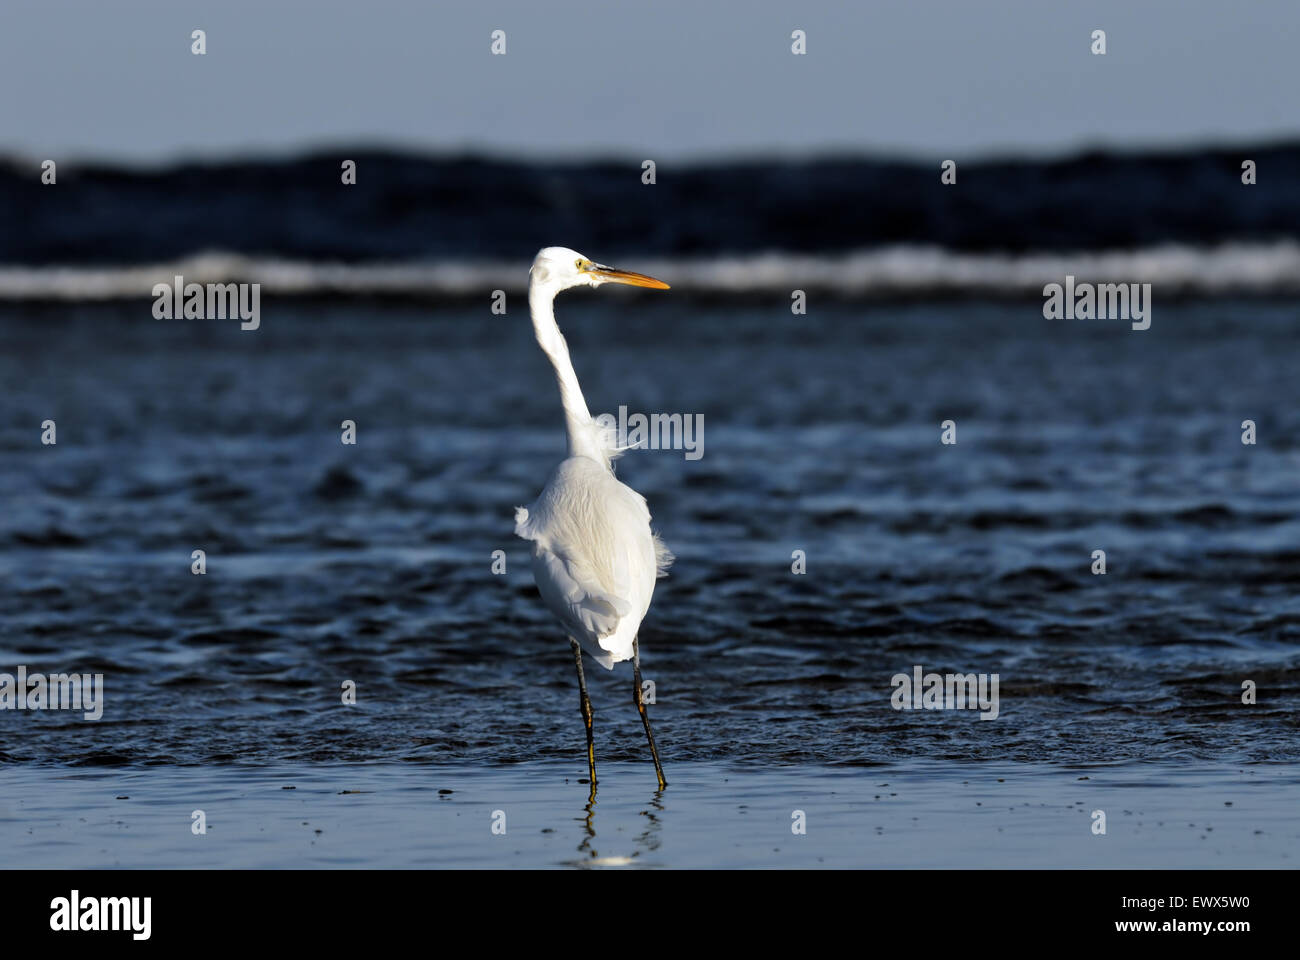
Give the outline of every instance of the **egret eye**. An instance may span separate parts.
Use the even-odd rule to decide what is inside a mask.
[[[584,268],[585,261],[580,259],[575,262],[575,267],[581,272]]]

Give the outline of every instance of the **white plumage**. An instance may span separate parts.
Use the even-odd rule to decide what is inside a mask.
[[[588,411],[564,339],[554,319],[553,298],[562,290],[572,286],[619,282],[666,289],[666,285],[645,276],[602,266],[567,248],[551,247],[539,251],[530,274],[530,309],[538,343],[554,365],[566,422],[568,457],[555,468],[538,498],[529,508],[517,507],[515,533],[533,544],[533,572],[542,599],[581,648],[609,670],[618,662],[633,659],[633,643],[651,602],[656,578],[663,575],[673,558],[651,528],[646,499],[614,477],[611,460],[620,454],[608,430],[595,422]]]
[[[656,578],[664,573],[673,558],[650,527],[650,515],[644,498],[614,477],[609,467],[585,456],[573,456],[558,464],[532,508],[518,508],[515,533],[533,544],[533,573],[543,601],[590,656],[607,669],[633,657],[632,643],[650,605]]]

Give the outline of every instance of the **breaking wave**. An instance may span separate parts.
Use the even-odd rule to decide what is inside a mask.
[[[664,278],[678,294],[725,297],[787,297],[796,289],[850,299],[967,296],[1019,298],[1041,296],[1044,286],[1072,274],[1079,282],[1150,283],[1161,296],[1291,295],[1300,292],[1300,242],[1283,240],[1265,244],[1227,244],[1210,247],[1166,245],[1143,249],[1015,254],[965,252],[918,246],[896,246],[840,253],[812,254],[782,252],[637,260],[626,265]],[[479,298],[496,289],[519,294],[527,285],[527,261],[411,261],[380,263],[311,262],[220,253],[209,253],[154,264],[73,266],[0,266],[0,300],[88,301],[151,298],[154,285],[182,276],[186,283],[260,283],[264,295],[288,297],[338,296],[455,299]]]

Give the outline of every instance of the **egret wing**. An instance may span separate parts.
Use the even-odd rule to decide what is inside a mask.
[[[604,590],[587,565],[573,558],[567,558],[539,545],[535,549],[534,571],[539,590],[548,606],[570,627],[582,631],[595,640],[612,635],[617,628],[619,620],[631,612],[630,604],[625,600]]]

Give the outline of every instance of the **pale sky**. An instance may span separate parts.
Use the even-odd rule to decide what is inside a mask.
[[[690,158],[760,152],[807,153],[829,150],[962,157],[993,152],[1061,152],[1080,146],[1237,142],[1299,134],[1300,4],[1297,0],[758,0],[586,0],[3,0],[0,17],[0,150],[40,158],[98,158],[144,162],[366,143],[446,152],[473,148],[503,156]],[[808,32],[808,55],[792,56],[790,34],[796,27]],[[207,30],[207,56],[189,53],[194,28]],[[1107,56],[1089,53],[1093,29],[1107,31]],[[507,55],[490,55],[490,33],[506,30]]]

